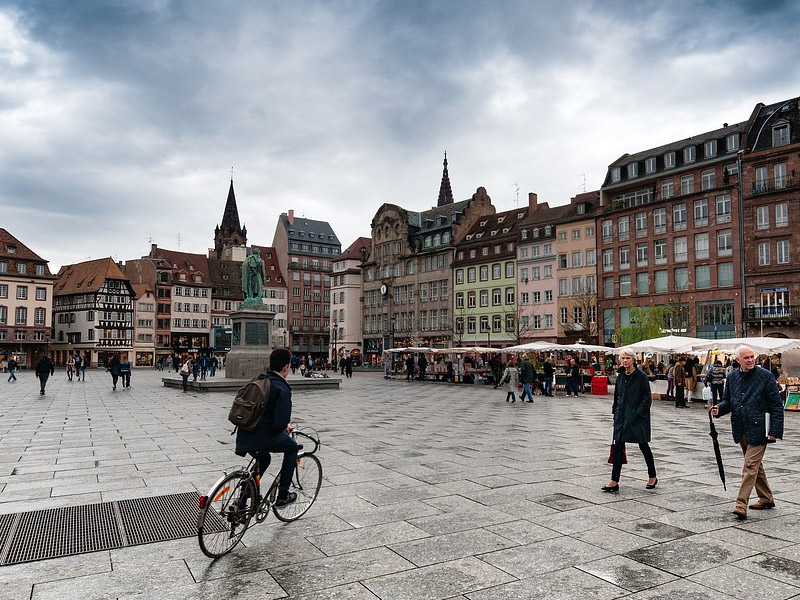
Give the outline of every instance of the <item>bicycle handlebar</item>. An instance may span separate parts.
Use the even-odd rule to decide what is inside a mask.
[[[313,449],[309,450],[304,449],[303,452],[305,454],[313,454],[317,451],[320,446],[320,443],[318,439],[303,431],[295,430],[292,432],[295,437],[299,435],[311,441],[314,445]]]

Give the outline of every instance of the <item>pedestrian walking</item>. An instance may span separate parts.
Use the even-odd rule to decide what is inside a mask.
[[[675,390],[675,408],[687,408],[686,400],[684,395],[687,378],[686,377],[686,357],[681,357],[676,365],[674,370]]]
[[[520,369],[520,380],[523,386],[523,391],[520,397],[520,402],[525,402],[525,398],[527,395],[529,404],[534,402],[531,386],[535,381],[536,376],[534,367],[527,354],[523,354]]]
[[[675,401],[675,380],[674,376],[675,368],[676,364],[674,359],[669,359],[669,365],[666,371],[667,387],[665,398],[668,401]]]
[[[35,366],[35,373],[40,383],[40,395],[44,395],[47,382],[49,377],[54,374],[54,364],[45,351]]]
[[[426,358],[424,353],[420,353],[418,361],[419,373],[419,381],[426,381],[426,372],[428,364],[427,358]]]
[[[218,365],[218,358],[213,353],[210,359],[210,377],[215,377],[216,370]]]
[[[742,479],[733,514],[739,519],[746,519],[749,499],[754,486],[759,500],[748,506],[752,509],[761,510],[774,508],[775,502],[763,466],[763,460],[767,444],[772,443],[783,436],[784,412],[777,383],[773,375],[766,369],[756,366],[756,356],[751,347],[741,346],[736,351],[739,367],[728,374],[721,403],[710,408],[712,416],[717,417],[731,413],[731,428],[734,441],[741,446],[744,457]]]
[[[507,393],[506,398],[506,402],[516,403],[516,397],[515,393],[519,382],[519,370],[516,368],[513,355],[509,360],[508,364],[500,377],[499,382]]]
[[[8,359],[7,367],[9,372],[8,382],[14,381],[14,382],[18,381],[15,374],[18,367],[18,363],[13,356]]]
[[[726,376],[725,370],[720,360],[717,358],[706,376],[706,385],[710,388],[711,396],[711,400],[708,404],[709,407],[716,405],[722,401]]]
[[[89,358],[85,355],[81,360],[79,356],[80,362],[80,375],[81,375],[80,379],[85,382],[85,373],[86,369],[89,365]]]
[[[578,398],[579,391],[581,387],[581,382],[582,376],[580,371],[580,367],[576,359],[572,358],[570,364],[568,378],[567,376],[568,381],[571,380],[571,386],[574,397]],[[569,393],[566,395],[569,396]]]
[[[66,372],[68,379],[68,381],[73,382],[74,366],[74,360],[73,355],[70,354],[66,362]]]
[[[183,392],[188,392],[188,379],[193,370],[194,366],[194,361],[189,357],[179,368],[179,374],[182,379],[182,388]]]
[[[601,488],[604,492],[619,492],[619,481],[625,453],[625,443],[638,443],[647,465],[649,479],[645,487],[649,489],[655,488],[658,482],[653,454],[649,446],[651,435],[650,417],[651,399],[650,384],[647,375],[636,366],[634,353],[630,351],[622,351],[619,358],[621,364],[616,381],[612,411],[614,420],[613,433],[612,472],[610,482]]]
[[[293,354],[292,353],[290,365],[292,373],[292,374],[296,374],[299,364],[299,360],[297,356]]]
[[[413,381],[414,377],[415,362],[413,356],[414,355],[409,355],[406,360],[407,381]]]
[[[122,384],[123,388],[130,388],[131,370],[131,363],[129,359],[124,360],[126,361],[121,361],[119,368],[120,372],[120,376],[122,380]]]
[[[116,390],[116,388],[120,373],[120,358],[119,353],[114,353],[107,367],[106,371],[111,373],[112,381],[112,390]]]
[[[548,357],[545,361],[543,368],[544,376],[544,395],[546,396],[553,397],[553,379],[555,372],[551,359]]]
[[[200,372],[200,379],[205,380],[208,372],[209,364],[209,360],[206,354],[204,352],[199,360]]]

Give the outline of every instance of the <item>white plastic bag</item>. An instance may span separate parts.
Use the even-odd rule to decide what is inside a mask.
[[[703,400],[709,403],[712,401],[712,392],[710,387],[709,386],[705,386],[704,388],[703,386],[702,394]]]

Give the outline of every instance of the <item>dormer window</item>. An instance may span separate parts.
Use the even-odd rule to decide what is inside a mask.
[[[614,167],[611,171],[611,178],[612,182],[617,182],[621,180],[621,168],[619,167]]]
[[[727,152],[736,152],[739,148],[739,138],[738,134],[732,134],[726,137],[726,148]]]
[[[710,158],[716,156],[717,152],[717,144],[716,140],[710,140],[705,142],[704,147],[704,158]]]
[[[15,254],[16,252],[16,247],[13,245],[7,245],[6,248],[7,253],[10,254]]]
[[[546,226],[545,230],[545,234],[546,236],[550,236],[552,231],[552,226]]]
[[[538,238],[540,234],[540,230],[539,228],[535,228],[533,231],[533,236],[534,238]]]
[[[778,147],[790,144],[790,136],[789,123],[783,121],[776,123],[772,130],[772,147]]]
[[[651,173],[655,173],[656,169],[656,158],[654,157],[650,157],[645,160],[646,173],[651,174]]]
[[[527,240],[528,234],[527,230],[522,230],[521,233],[521,240]]]
[[[485,227],[488,222],[488,220],[484,220],[480,222],[480,227]]]
[[[499,217],[497,222],[500,224],[504,222],[505,216],[500,216],[502,217]]]
[[[581,215],[585,214],[586,210],[586,206],[585,203],[579,203],[577,206],[577,215]]]
[[[638,163],[632,163],[628,165],[627,166],[627,173],[628,179],[632,179],[638,177]]]
[[[669,152],[664,154],[664,168],[674,168],[676,163],[676,157],[675,152]]]
[[[683,149],[683,155],[684,163],[693,163],[696,159],[696,149],[694,146],[690,146]]]

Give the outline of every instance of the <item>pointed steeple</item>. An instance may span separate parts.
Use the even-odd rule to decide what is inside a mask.
[[[438,199],[437,206],[442,206],[454,203],[453,195],[449,178],[447,157],[445,151],[444,155],[442,180],[441,182]]]
[[[218,258],[222,258],[223,250],[235,246],[245,246],[247,241],[246,230],[240,224],[233,183],[232,176],[221,225],[216,226],[214,239],[215,241],[215,250]]]

